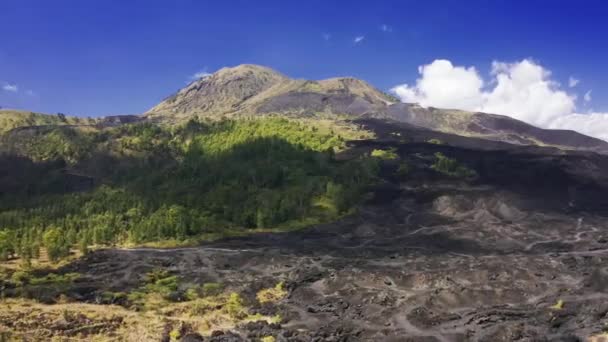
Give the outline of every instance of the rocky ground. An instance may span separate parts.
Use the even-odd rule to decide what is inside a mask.
[[[221,241],[194,248],[162,249],[99,250],[63,268],[60,272],[79,272],[85,278],[68,294],[76,300],[95,304],[101,291],[129,291],[138,287],[147,271],[162,268],[192,283],[220,283],[242,295],[256,313],[281,316],[280,323],[252,322],[227,329],[218,329],[204,340],[223,341],[257,340],[271,335],[279,341],[584,341],[608,330],[608,225],[603,174],[606,158],[593,154],[566,154],[555,150],[503,149],[503,145],[489,146],[486,151],[470,151],[456,140],[450,142],[452,146],[404,142],[381,127],[376,127],[379,141],[357,143],[355,150],[394,147],[400,156],[400,161],[387,161],[382,168],[383,181],[371,191],[372,195],[357,213],[336,222],[292,233],[258,235]],[[449,178],[432,172],[423,166],[437,149],[474,168],[479,175],[473,179]],[[254,303],[257,291],[283,281],[288,295],[278,302],[264,305]],[[396,164],[406,160],[413,169],[407,177],[394,176]],[[198,334],[183,334],[182,340],[193,341],[202,340]]]
[[[574,341],[603,331],[608,323],[608,271],[606,264],[608,249],[605,217],[585,214],[574,217],[558,213],[532,213],[510,206],[498,195],[472,189],[468,195],[443,195],[431,202],[426,211],[413,201],[400,198],[394,201],[390,210],[370,206],[355,218],[349,218],[338,227],[321,227],[298,234],[259,236],[255,238],[222,242],[219,246],[173,250],[106,250],[93,254],[85,261],[87,269],[77,268],[117,289],[137,282],[143,271],[160,265],[192,279],[225,283],[251,293],[280,279],[286,282],[289,295],[277,308],[284,320],[283,325],[263,329],[274,329],[272,333],[289,339],[310,340],[402,340],[406,337],[413,341],[527,341],[557,340]],[[478,191],[482,192],[473,200],[469,196]],[[554,307],[560,300],[564,307]],[[241,330],[245,337],[252,332]]]

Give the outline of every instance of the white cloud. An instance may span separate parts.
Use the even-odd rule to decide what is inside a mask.
[[[385,24],[384,24],[380,26],[381,31],[386,32],[392,32],[392,27],[389,26]]]
[[[569,77],[568,83],[569,87],[576,87],[580,82],[581,81],[573,77]]]
[[[584,94],[584,101],[586,102],[590,102],[592,98],[591,96],[591,92],[593,91],[590,90],[588,91]]]
[[[12,92],[18,92],[18,86],[15,84],[9,84],[7,83],[1,88],[5,91]]]
[[[507,115],[520,120],[545,128],[560,128],[577,130],[582,133],[608,140],[608,113],[579,114],[575,112],[577,96],[560,89],[560,84],[551,79],[551,72],[529,58],[515,63],[493,62],[489,82],[485,82],[475,67],[454,66],[449,60],[436,60],[429,64],[421,66],[418,69],[420,76],[413,85],[403,84],[395,87],[391,90],[404,102],[416,102],[423,106],[460,109]],[[590,91],[583,97],[586,102],[590,101]]]
[[[589,113],[587,114],[571,114],[559,117],[548,126],[548,128],[574,130],[587,135],[608,141],[608,113]]]
[[[552,73],[530,60],[526,59],[516,63],[509,63],[492,62],[492,74],[497,82],[495,87],[491,91],[482,93],[484,100],[482,105],[476,110],[492,113],[509,115],[517,119],[541,126],[546,126],[557,117],[571,113],[575,108],[576,97],[558,89],[560,85],[550,79]]]
[[[195,80],[212,75],[212,73],[207,72],[207,70],[206,68],[202,70],[197,72],[190,76],[191,81],[192,80]]]
[[[483,81],[476,71],[474,67],[466,68],[453,66],[451,62],[447,60],[435,60],[433,63],[419,67],[418,71],[422,77],[416,81],[416,85],[410,86],[406,84],[400,85],[391,90],[405,102],[416,102],[423,106],[448,107],[446,108],[467,109],[476,108],[482,104],[481,89],[483,85]]]
[[[365,39],[365,36],[358,36],[354,38],[354,43],[357,44],[361,42]]]

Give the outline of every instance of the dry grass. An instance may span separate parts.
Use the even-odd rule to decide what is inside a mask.
[[[259,302],[263,304],[266,303],[275,303],[281,300],[286,297],[288,293],[284,288],[284,282],[280,282],[273,288],[263,289],[257,293],[256,297]]]
[[[21,286],[33,286],[48,293],[54,291],[62,291],[54,304],[44,304],[35,300],[18,298],[0,299],[0,341],[11,340],[20,340],[103,341],[157,341],[169,333],[173,335],[194,332],[204,335],[209,335],[215,330],[230,330],[241,324],[253,321],[263,321],[274,323],[281,320],[280,316],[253,315],[243,299],[238,293],[229,290],[223,291],[222,284],[210,283],[192,287],[185,298],[176,299],[168,294],[178,286],[180,280],[164,272],[149,272],[147,283],[138,289],[121,295],[128,300],[124,306],[94,304],[74,302],[63,294],[64,289],[56,286],[69,286],[78,274],[66,274],[57,278],[48,276],[36,278],[29,275]],[[260,302],[278,301],[286,295],[281,282],[273,288],[261,291],[259,295]],[[0,279],[11,279],[10,274],[25,273],[9,271]]]
[[[161,335],[165,325],[162,319],[153,315],[136,313],[117,306],[74,303],[47,305],[24,299],[8,299],[0,302],[0,332],[8,333],[11,339],[18,340],[26,339],[31,340],[46,340],[57,339],[71,341],[106,341],[110,340],[149,341],[157,340]]]
[[[608,332],[607,332],[596,335],[592,336],[591,336],[586,340],[589,342],[608,342]]]
[[[197,299],[192,301],[177,303],[167,302],[160,298],[153,299],[156,303],[155,308],[138,312],[114,305],[101,305],[78,303],[65,303],[48,305],[25,299],[7,299],[0,301],[0,333],[9,336],[9,340],[20,341],[24,339],[35,340],[90,341],[158,341],[168,331],[174,332],[185,326],[191,331],[210,336],[212,331],[233,329],[236,325],[252,321],[276,322],[279,318],[267,316],[249,314],[249,310],[243,303],[238,294],[231,293]]]

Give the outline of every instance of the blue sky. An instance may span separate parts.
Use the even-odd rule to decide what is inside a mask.
[[[86,116],[143,112],[184,85],[192,74],[199,71],[213,72],[221,67],[247,63],[267,65],[292,77],[314,79],[348,75],[361,78],[384,90],[406,83],[412,86],[420,76],[417,68],[439,59],[447,59],[456,66],[473,67],[490,87],[493,81],[490,75],[493,61],[515,63],[528,58],[552,73],[550,79],[570,94],[577,96],[576,112],[608,112],[608,69],[605,64],[608,59],[608,7],[601,1],[319,1],[229,1],[37,0],[1,0],[0,5],[0,106],[52,113],[58,112]],[[580,81],[574,88],[567,87],[570,76]],[[583,95],[591,89],[591,101],[583,101]],[[356,37],[365,37],[356,44]]]

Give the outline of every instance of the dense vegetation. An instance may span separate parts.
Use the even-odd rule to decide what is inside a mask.
[[[70,249],[79,246],[84,253],[90,245],[135,244],[158,241],[185,241],[196,238],[238,234],[254,228],[288,229],[333,219],[352,209],[374,177],[377,167],[373,157],[342,162],[334,160],[334,152],[342,148],[344,143],[338,134],[323,133],[303,124],[283,119],[271,119],[209,122],[191,121],[179,127],[164,127],[148,123],[96,130],[71,127],[54,127],[22,131],[2,136],[3,159],[12,161],[0,167],[0,259],[16,254],[27,260],[38,255],[40,247],[44,247],[50,259],[57,260],[69,254]]]

